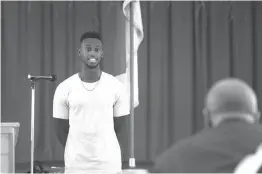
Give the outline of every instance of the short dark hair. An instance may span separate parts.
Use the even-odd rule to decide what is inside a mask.
[[[90,32],[86,32],[81,35],[80,39],[80,43],[82,43],[83,40],[89,38],[94,38],[100,40],[102,43],[102,39],[100,33],[92,31],[88,31]]]

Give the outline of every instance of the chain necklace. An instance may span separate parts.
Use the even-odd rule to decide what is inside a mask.
[[[99,83],[102,75],[102,71],[99,78],[99,79],[96,83],[94,87],[92,88],[94,89],[89,89],[85,86],[81,76],[79,75],[81,82],[82,85],[85,90],[89,92],[95,90]]]

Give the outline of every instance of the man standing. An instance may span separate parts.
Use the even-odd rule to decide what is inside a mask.
[[[95,173],[112,174],[121,173],[121,151],[116,134],[123,130],[126,117],[129,113],[129,109],[128,98],[124,88],[121,83],[113,76],[101,71],[100,67],[100,63],[104,56],[103,52],[101,36],[95,32],[86,32],[81,36],[79,54],[81,65],[80,72],[75,74],[68,78],[58,85],[54,95],[53,106],[53,115],[55,122],[55,127],[59,141],[65,148],[64,161],[65,159],[65,173],[86,173],[90,174]]]
[[[257,98],[254,92],[246,83],[241,80],[233,78],[230,78],[219,81],[211,88],[206,97],[204,113],[204,120],[207,128],[195,135],[179,142],[165,152],[156,160],[156,164],[152,170],[153,173],[161,172],[162,173],[232,173],[241,160],[247,155],[255,152],[257,147],[262,141],[262,126],[258,123],[260,115],[258,111]]]

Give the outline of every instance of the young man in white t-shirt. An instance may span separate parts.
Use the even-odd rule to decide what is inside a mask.
[[[115,77],[100,70],[100,63],[103,58],[102,42],[99,34],[95,32],[87,32],[82,35],[80,40],[81,46],[79,50],[79,55],[81,63],[81,67],[80,72],[73,75],[62,82],[58,85],[54,95],[53,106],[53,114],[56,132],[60,143],[64,146],[65,150],[64,158],[65,162],[65,173],[88,173],[114,174],[121,173],[121,152],[119,143],[115,132],[114,125],[120,132],[124,128],[126,121],[124,120],[129,113],[129,109],[128,98],[123,86]]]

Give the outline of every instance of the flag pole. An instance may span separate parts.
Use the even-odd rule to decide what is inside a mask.
[[[129,24],[130,30],[130,118],[129,122],[130,134],[129,136],[130,150],[129,167],[133,168],[137,165],[135,164],[134,147],[134,31],[133,27],[134,19],[133,2],[131,1],[129,6],[130,10],[130,20]]]

